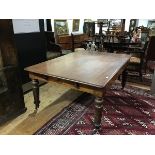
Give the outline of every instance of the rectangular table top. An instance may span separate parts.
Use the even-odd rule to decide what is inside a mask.
[[[25,68],[25,70],[29,72],[56,78],[75,82],[84,84],[92,86],[99,88],[104,88],[108,83],[128,62],[131,56],[126,54],[118,54],[112,53],[98,52],[78,51],[80,52],[76,52],[72,53],[50,60],[41,63]]]

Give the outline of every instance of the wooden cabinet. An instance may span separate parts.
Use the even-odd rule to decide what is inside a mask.
[[[90,37],[86,34],[73,34],[69,35],[57,36],[56,39],[57,44],[58,44],[63,48],[61,49],[70,50],[74,51],[74,48],[78,48],[82,46],[82,43],[90,39]]]
[[[12,20],[0,20],[0,124],[12,118],[17,116],[22,113],[26,111],[22,89],[22,85],[21,80],[19,74],[18,64],[17,57],[17,51],[14,44],[13,35],[13,31]]]
[[[56,43],[60,45],[62,48],[63,49],[68,50],[72,49],[72,40],[71,35],[64,35],[62,36],[57,36],[56,39]]]

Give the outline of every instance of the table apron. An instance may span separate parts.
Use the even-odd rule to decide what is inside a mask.
[[[30,73],[29,71],[29,76],[32,80],[35,79],[46,82],[51,83],[55,83],[62,84],[67,87],[77,90],[84,92],[90,93],[91,94],[95,96],[102,97],[104,96],[105,92],[105,88],[99,88],[83,84],[71,81],[69,81],[65,80],[52,77],[51,77],[44,75],[34,73]]]

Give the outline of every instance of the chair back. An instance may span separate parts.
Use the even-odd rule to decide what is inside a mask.
[[[152,36],[151,35],[150,40],[147,47],[145,48],[147,48],[146,51],[146,60],[149,61],[155,61],[155,36]]]

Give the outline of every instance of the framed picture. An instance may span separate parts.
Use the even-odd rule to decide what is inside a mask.
[[[122,20],[120,19],[110,19],[110,28],[117,27],[121,27],[122,23]]]
[[[74,32],[79,31],[79,29],[80,19],[73,19],[73,26],[72,31]]]
[[[83,28],[83,32],[89,36],[94,36],[95,32],[95,22],[84,22]]]
[[[103,23],[103,27],[108,27],[108,19],[97,19],[97,24],[98,22],[97,26],[100,27],[100,24],[98,23]]]
[[[54,25],[55,33],[58,35],[65,35],[69,34],[68,25],[67,20],[54,20]]]
[[[129,32],[131,32],[135,29],[137,20],[135,19],[131,19],[130,22],[129,28]]]
[[[154,30],[155,26],[155,20],[149,20],[148,23],[147,27],[151,29],[153,28]]]

